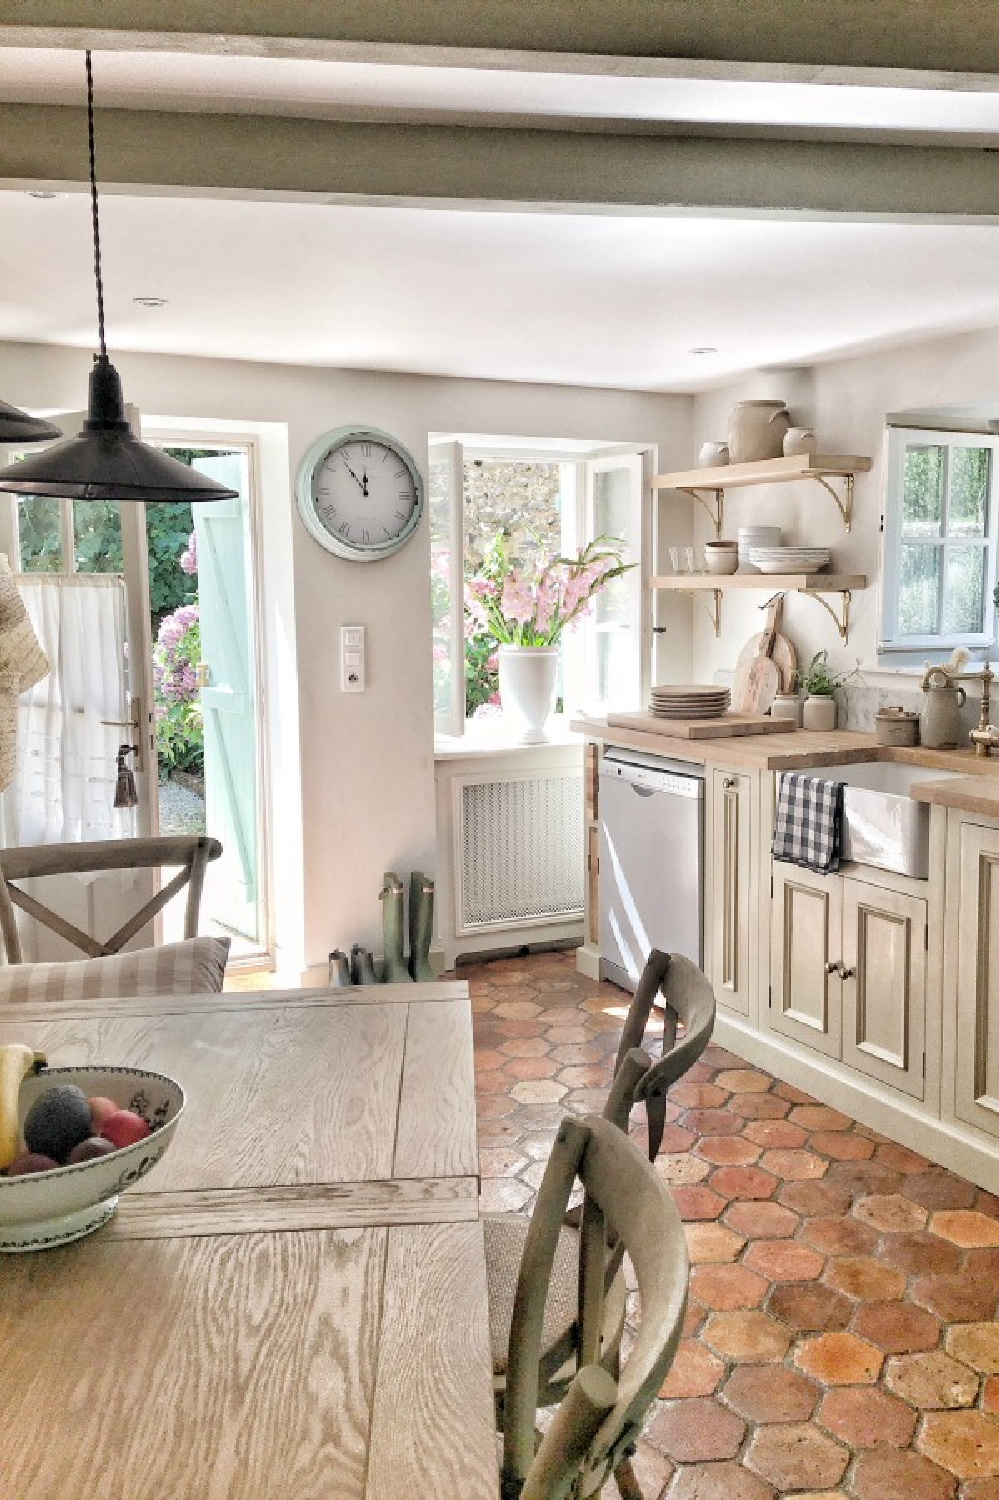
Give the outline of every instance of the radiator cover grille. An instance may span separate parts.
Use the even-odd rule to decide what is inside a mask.
[[[461,876],[457,883],[456,926],[459,932],[543,920],[560,921],[583,914],[583,786],[581,773],[573,771],[466,782],[460,787],[458,843]]]

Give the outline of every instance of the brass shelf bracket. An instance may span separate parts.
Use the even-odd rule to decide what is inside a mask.
[[[710,603],[705,591],[698,591],[693,595],[705,609],[711,620],[715,637],[720,637],[721,613],[721,589],[714,589],[710,591],[711,597]]]
[[[824,475],[816,473],[808,476],[824,488],[831,497],[839,510],[843,521],[845,530],[849,532],[852,527],[854,504],[854,475],[850,473],[841,476],[843,481],[842,497]]]
[[[720,538],[722,526],[724,505],[724,490],[720,488],[714,488],[706,489],[703,493],[700,489],[690,488],[684,491],[700,503],[707,512],[713,524],[716,539]],[[713,497],[713,505],[708,497]]]
[[[833,620],[842,642],[846,644],[849,638],[851,590],[844,590],[839,596],[842,600],[842,616],[838,615],[833,607],[821,593],[811,590],[797,591],[813,599],[823,607]]]

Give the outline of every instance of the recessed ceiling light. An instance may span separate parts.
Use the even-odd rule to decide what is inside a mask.
[[[688,353],[693,356],[705,356],[714,355],[718,353],[717,347],[712,346],[700,346],[689,349]]]
[[[132,299],[135,304],[150,308],[158,308],[167,305],[168,299],[155,296],[137,296]]]
[[[55,200],[66,196],[55,191],[41,190],[29,190],[26,195],[36,200]]]

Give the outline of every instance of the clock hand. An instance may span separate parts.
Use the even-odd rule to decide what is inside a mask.
[[[363,481],[362,486],[362,492],[364,497],[368,497],[369,492],[368,489],[368,477],[367,477],[366,468],[362,470]]]
[[[355,481],[362,488],[362,492],[366,497],[367,493],[367,484],[366,475],[363,483],[350,466],[345,455],[342,455],[344,464],[348,472]]]

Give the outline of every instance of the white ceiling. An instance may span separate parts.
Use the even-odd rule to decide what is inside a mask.
[[[815,363],[845,350],[888,345],[939,332],[999,324],[999,226],[650,215],[618,211],[596,214],[162,197],[104,193],[102,223],[109,349],[666,391],[692,390],[761,365]],[[752,128],[794,125],[999,133],[999,95],[973,79],[965,89],[894,88],[683,77],[634,77],[108,51],[94,56],[98,105],[336,115],[371,112],[382,118],[545,115],[581,126],[596,115],[657,125],[694,121]],[[89,205],[82,192],[46,199],[0,191],[0,338],[91,347],[96,340]],[[0,102],[77,103],[84,99],[82,52],[11,48],[0,55]],[[140,295],[165,297],[168,306],[148,310],[133,303]]]

